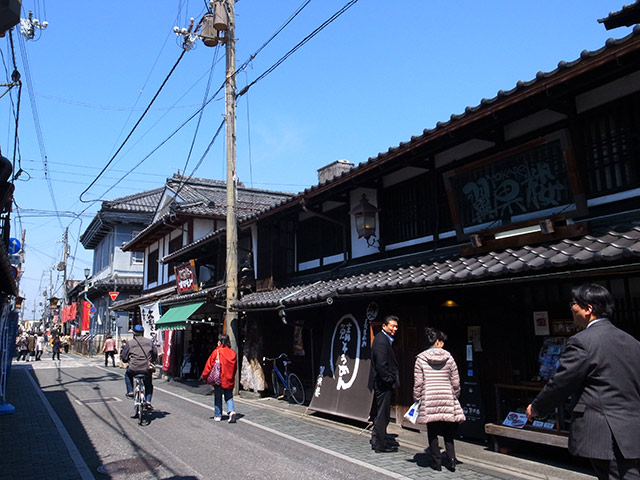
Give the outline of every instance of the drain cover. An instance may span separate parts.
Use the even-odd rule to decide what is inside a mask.
[[[103,474],[108,475],[127,474],[140,473],[157,468],[161,463],[160,461],[152,458],[132,458],[130,459],[124,459],[108,463],[97,468],[97,472]]]

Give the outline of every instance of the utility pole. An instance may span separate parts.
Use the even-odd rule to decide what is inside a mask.
[[[236,201],[237,194],[236,189],[237,185],[236,170],[236,90],[235,67],[235,25],[234,0],[226,0],[226,4],[228,16],[228,28],[226,32],[226,84],[225,91],[226,113],[227,178],[226,183],[227,194],[226,247],[227,251],[226,260],[226,302],[225,329],[230,338],[231,348],[238,353],[238,323],[237,312],[232,311],[231,306],[237,300],[238,282],[238,261]],[[238,381],[236,380],[236,391],[238,387]]]
[[[226,221],[226,300],[224,330],[229,337],[231,348],[239,353],[238,336],[238,317],[237,312],[232,311],[231,306],[237,301],[238,287],[238,243],[236,206],[237,192],[236,161],[236,103],[235,38],[235,0],[209,0],[209,12],[203,18],[201,24],[194,27],[194,19],[191,18],[189,28],[174,27],[174,32],[178,35],[184,37],[183,48],[190,50],[194,45],[196,39],[201,38],[206,46],[211,47],[224,43],[226,56],[225,104],[226,149],[226,198],[227,202]],[[234,390],[237,394],[239,384],[237,375]]]

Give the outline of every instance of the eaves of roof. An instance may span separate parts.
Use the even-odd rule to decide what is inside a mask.
[[[408,152],[435,140],[451,134],[458,129],[468,126],[500,111],[548,90],[578,76],[589,72],[614,59],[618,59],[625,54],[635,52],[640,49],[640,25],[637,25],[629,35],[620,39],[608,39],[603,47],[594,51],[585,50],[581,52],[580,57],[570,62],[560,61],[554,70],[547,72],[538,71],[534,79],[527,81],[518,81],[515,87],[509,90],[499,90],[493,98],[483,98],[479,105],[466,107],[462,114],[451,114],[449,121],[437,122],[434,128],[424,130],[421,135],[411,137],[410,141],[404,142],[381,153],[325,182],[308,188],[292,197],[254,215],[244,219],[242,223],[247,224],[290,208],[303,200],[317,196],[352,181],[356,177],[378,168],[382,165]]]
[[[167,263],[177,258],[181,257],[185,254],[192,251],[205,244],[215,239],[225,235],[226,228],[222,228],[214,231],[195,241],[161,258],[161,263]]]
[[[197,292],[182,294],[174,295],[163,299],[162,303],[164,309],[164,306],[179,304],[182,303],[190,303],[196,300],[206,298],[219,292],[226,290],[226,284],[222,285],[219,285],[202,289]]]
[[[172,179],[167,180],[169,189],[176,190],[180,189],[180,196],[185,201],[174,203],[171,209],[142,231],[133,239],[122,247],[123,251],[141,250],[145,247],[171,230],[171,226],[183,222],[186,217],[193,217],[209,219],[226,219],[226,184],[217,180],[197,178],[188,179],[181,189],[179,185],[179,179],[175,174]],[[292,195],[288,193],[238,187],[237,191],[238,199],[236,211],[239,221],[280,202],[289,199]],[[167,228],[162,227],[167,224]]]
[[[186,220],[184,215],[177,215],[174,213],[166,213],[144,229],[134,238],[128,242],[122,245],[122,251],[141,251],[151,243],[174,229],[174,226],[182,223]]]
[[[606,29],[608,30],[624,26],[629,26],[640,23],[640,0],[636,0],[633,4],[623,6],[621,10],[609,13],[607,17],[598,20],[599,23],[603,23]]]
[[[115,302],[109,307],[110,310],[115,311],[124,311],[143,304],[157,301],[175,294],[177,286],[173,285],[172,286],[159,289],[152,292],[149,292],[137,297]]]
[[[469,257],[458,257],[427,263],[416,263],[388,269],[381,269],[308,284],[302,284],[246,295],[232,306],[237,310],[270,310],[280,308],[302,308],[327,302],[331,304],[335,298],[376,294],[391,294],[486,283],[525,281],[540,277],[560,275],[577,275],[581,272],[614,268],[622,270],[631,268],[640,271],[640,226],[623,232],[611,231],[597,236],[587,235],[574,239],[565,239],[549,245],[528,246]]]
[[[94,248],[104,235],[111,227],[112,223],[121,223],[126,220],[135,223],[139,223],[148,224],[152,219],[161,195],[163,188],[154,189],[102,202],[101,208],[97,213],[83,234],[81,235],[80,240],[85,248]]]

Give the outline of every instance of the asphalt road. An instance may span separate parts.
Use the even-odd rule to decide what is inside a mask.
[[[59,418],[86,465],[95,478],[160,479],[247,479],[251,478],[272,479],[292,478],[311,479],[378,479],[399,478],[400,475],[295,438],[272,428],[258,424],[241,416],[236,424],[213,422],[212,397],[207,397],[210,405],[205,405],[164,389],[156,388],[153,400],[155,410],[151,415],[148,423],[141,426],[132,417],[132,401],[124,396],[123,370],[89,365],[80,360],[57,363],[46,359],[34,366],[34,373],[45,397]]]

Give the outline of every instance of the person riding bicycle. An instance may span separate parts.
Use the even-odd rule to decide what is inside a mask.
[[[152,365],[157,359],[157,351],[155,346],[150,339],[143,336],[144,332],[143,326],[139,324],[133,327],[133,337],[122,349],[121,360],[129,364],[125,373],[126,397],[133,397],[133,378],[139,374],[145,375],[144,381],[145,389],[145,399],[148,410],[152,410],[151,401],[153,393],[152,374]]]

